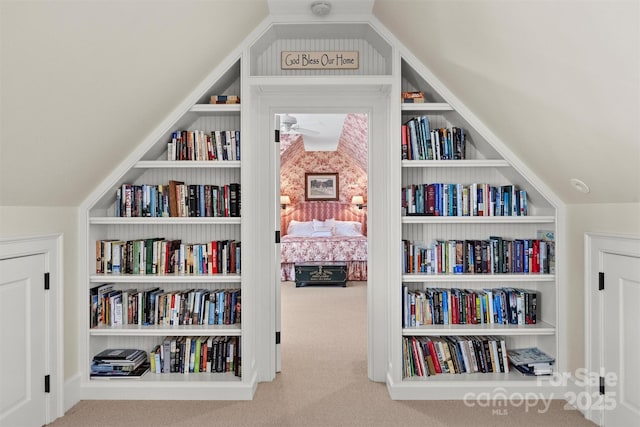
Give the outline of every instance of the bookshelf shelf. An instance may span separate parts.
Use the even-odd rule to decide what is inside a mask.
[[[403,383],[409,385],[430,383],[434,386],[441,387],[448,383],[452,382],[459,386],[464,386],[468,384],[475,386],[482,384],[488,387],[497,387],[504,386],[506,382],[511,386],[520,384],[528,388],[537,383],[545,384],[549,382],[550,378],[530,376],[524,375],[514,370],[507,373],[473,373],[451,374],[441,374],[424,377],[413,377],[405,379]]]
[[[412,215],[410,216],[403,216],[401,220],[403,224],[546,224],[551,224],[555,222],[555,217],[551,216],[485,216],[481,217],[463,216],[426,216]]]
[[[147,382],[156,382],[165,383],[168,385],[172,385],[172,383],[183,384],[184,382],[195,383],[208,384],[212,381],[233,383],[241,381],[240,379],[234,375],[229,373],[188,373],[190,374],[177,373],[159,374],[148,372],[140,379]]]
[[[142,160],[135,163],[134,168],[143,169],[197,169],[204,168],[202,169],[217,168],[241,168],[241,161],[231,160],[222,160],[198,161],[178,160],[174,161],[160,160]]]
[[[462,325],[458,324],[452,325],[428,325],[417,327],[403,328],[403,336],[417,336],[460,335],[500,335],[504,336],[515,335],[521,336],[526,335],[552,335],[556,333],[556,328],[548,323],[542,322],[531,325],[508,325],[486,324],[480,324]]]
[[[204,335],[227,336],[241,336],[242,330],[240,324],[235,325],[178,325],[174,326],[154,325],[141,326],[139,325],[127,325],[106,327],[104,326],[90,329],[90,336],[187,336],[200,336]]]
[[[510,167],[510,164],[504,160],[494,159],[496,160],[402,160],[402,167],[405,168],[479,168],[503,168]]]
[[[549,274],[526,273],[514,274],[425,274],[416,273],[412,274],[402,274],[402,281],[406,283],[433,283],[472,282],[493,283],[512,282],[555,282],[555,275]]]
[[[186,274],[148,275],[118,274],[94,274],[89,277],[90,283],[146,283],[157,284],[178,283],[176,284],[197,283],[203,284],[210,283],[241,283],[243,277],[238,274],[227,275],[219,274],[202,275]]]
[[[197,104],[193,105],[190,109],[191,112],[197,113],[234,114],[238,114],[241,110],[241,106],[238,102],[238,104]]]
[[[241,224],[241,217],[93,217],[89,219],[91,225],[180,225],[237,225]]]
[[[415,112],[442,111],[453,111],[453,108],[447,103],[439,103],[434,102],[430,103],[402,103],[401,106],[402,111]]]

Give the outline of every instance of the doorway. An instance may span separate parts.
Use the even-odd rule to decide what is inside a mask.
[[[281,286],[276,297],[276,305],[280,308],[275,332],[282,338],[276,349],[276,372],[281,370],[281,345],[290,358],[295,354],[305,354],[300,347],[305,345],[316,353],[336,347],[343,347],[343,358],[354,357],[353,364],[359,364],[359,358],[366,353],[366,326],[367,242],[367,228],[369,117],[367,113],[309,113],[288,112],[274,115],[274,125],[279,132],[279,150],[275,154],[279,180],[276,184],[280,195],[280,252],[279,275]],[[307,328],[314,331],[314,341],[306,340],[304,329],[299,328],[311,316],[325,320],[309,324]],[[345,286],[344,282],[353,288],[348,291],[335,288]],[[357,343],[364,349],[360,353]],[[364,357],[361,364],[366,365]]]
[[[366,331],[367,353],[367,375],[370,380],[384,382],[386,378],[387,360],[387,318],[388,284],[395,273],[387,270],[388,259],[398,253],[388,242],[388,224],[394,208],[388,201],[393,195],[392,182],[386,174],[393,160],[390,130],[394,114],[389,111],[390,86],[383,85],[367,86],[293,86],[259,84],[251,87],[250,95],[252,111],[258,119],[247,131],[249,138],[253,138],[268,146],[270,162],[265,162],[265,155],[260,156],[258,151],[249,153],[252,168],[247,174],[247,181],[256,180],[252,195],[247,202],[256,207],[270,205],[271,209],[249,226],[256,234],[252,241],[256,244],[256,251],[267,256],[258,257],[252,267],[258,281],[260,272],[270,271],[270,286],[256,288],[256,300],[261,302],[256,308],[257,321],[256,328],[256,365],[258,381],[272,381],[275,377],[279,336],[275,325],[279,321],[280,285],[279,243],[274,245],[274,232],[280,232],[280,210],[279,167],[276,163],[276,151],[279,155],[279,144],[274,143],[274,115],[294,112],[305,113],[343,114],[353,112],[367,115],[369,142],[367,156],[367,171],[380,171],[368,177],[367,214],[367,253],[368,277],[366,289],[367,326]]]

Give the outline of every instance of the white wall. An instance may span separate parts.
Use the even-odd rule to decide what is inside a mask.
[[[567,364],[568,369],[572,374],[578,368],[585,367],[584,348],[585,343],[584,334],[584,320],[585,282],[584,271],[585,267],[584,254],[584,234],[588,232],[598,232],[614,234],[627,234],[640,235],[640,204],[624,203],[614,204],[580,204],[567,206],[567,270],[568,302],[566,308],[559,307],[561,312],[566,309],[566,323],[568,341],[567,346],[568,351]]]
[[[62,279],[64,303],[63,309],[64,313],[64,354],[60,355],[64,360],[64,376],[65,381],[78,372],[78,320],[81,316],[77,309],[78,283],[78,254],[77,241],[78,219],[76,207],[14,207],[0,206],[0,238],[21,237],[59,233],[63,235],[63,266]]]

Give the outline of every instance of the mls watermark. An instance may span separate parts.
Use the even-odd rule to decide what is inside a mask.
[[[599,388],[603,385],[605,390],[613,388],[617,385],[618,377],[615,372],[594,372],[590,371],[585,368],[579,368],[575,371],[573,376],[567,372],[560,373],[554,372],[550,377],[544,378],[537,378],[538,385],[546,385],[560,387],[565,387],[569,385],[569,381],[573,378],[573,385],[583,390],[578,392],[572,391],[566,391],[563,396],[567,402],[563,409],[570,410],[578,409],[582,411],[591,410],[612,410],[616,408],[615,391],[608,391],[602,395]]]
[[[564,410],[611,410],[616,407],[615,392],[609,391],[600,395],[601,377],[605,390],[616,386],[618,379],[617,374],[611,372],[607,373],[591,372],[584,368],[579,368],[573,374],[566,372],[555,372],[551,375],[537,377],[535,386],[565,388],[570,385],[575,389],[581,389],[582,391],[567,390],[561,395],[553,393],[545,393],[532,391],[524,392],[508,392],[504,387],[497,387],[488,391],[466,393],[463,398],[464,404],[469,407],[479,407],[491,409],[492,415],[501,416],[508,415],[509,409],[523,407],[525,412],[534,411],[541,414],[548,412],[553,399],[563,399],[567,402],[564,406]]]
[[[534,409],[539,413],[546,413],[549,409],[553,396],[549,397],[545,397],[542,393],[530,392],[521,393],[517,392],[508,393],[506,389],[501,387],[497,387],[492,390],[478,393],[472,392],[466,393],[463,399],[465,405],[469,407],[473,407],[477,406],[485,408],[491,408],[493,415],[508,415],[508,408],[515,408],[524,407],[525,412],[533,411]]]

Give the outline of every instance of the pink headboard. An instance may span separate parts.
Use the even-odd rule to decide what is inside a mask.
[[[343,221],[356,221],[362,224],[363,234],[367,234],[366,224],[367,222],[366,208],[362,210],[349,203],[332,201],[328,202],[323,202],[315,201],[313,202],[305,202],[297,203],[286,209],[281,211],[281,234],[286,236],[288,227],[290,220],[303,221],[312,221],[313,219],[322,220],[332,218]]]

